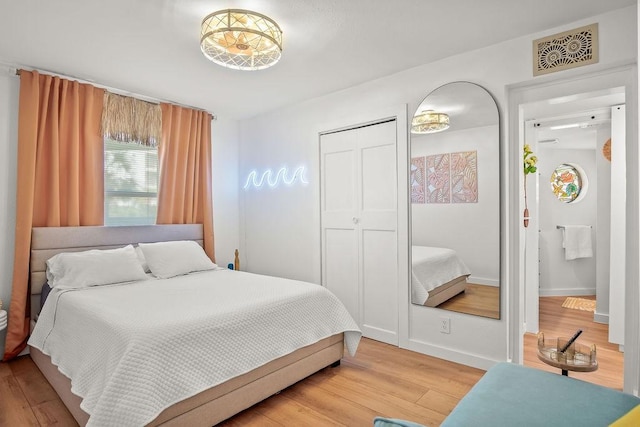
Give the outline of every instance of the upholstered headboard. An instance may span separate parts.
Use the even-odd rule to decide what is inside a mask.
[[[164,241],[193,240],[203,246],[203,226],[199,224],[191,224],[187,225],[159,225],[111,227],[107,226],[53,227],[33,227],[32,232],[30,266],[31,306],[32,317],[39,312],[40,295],[46,279],[46,261],[53,256],[62,252],[75,252],[93,249],[110,249],[138,243],[148,243]]]

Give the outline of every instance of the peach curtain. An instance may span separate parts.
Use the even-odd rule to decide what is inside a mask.
[[[103,104],[104,90],[88,85],[48,75],[22,70],[20,75],[18,142],[17,205],[12,293],[9,311],[9,321],[5,346],[4,361],[15,357],[25,348],[30,328],[29,291],[29,266],[31,235],[31,228],[35,226],[62,226],[99,225],[103,223],[103,141],[99,131]]]
[[[187,224],[202,223],[204,227],[204,248],[208,256],[215,261],[213,233],[213,221],[211,155],[211,115],[205,112],[163,103],[161,107],[162,111],[162,138],[158,150],[160,167],[159,176],[157,224]]]

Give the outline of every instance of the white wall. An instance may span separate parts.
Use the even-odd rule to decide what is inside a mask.
[[[499,179],[499,143],[497,126],[488,126],[457,131],[418,136],[412,134],[411,149],[411,157],[416,157],[465,151],[477,151],[478,202],[474,203],[422,204],[412,204],[412,239],[414,245],[443,247],[455,250],[471,271],[469,282],[492,285],[499,285],[500,266]]]
[[[562,72],[536,80],[545,80],[573,76],[621,64],[636,63],[636,10],[634,6],[552,29],[546,32],[512,40],[494,46],[438,61],[329,95],[256,117],[241,122],[240,170],[242,179],[253,169],[275,168],[283,164],[306,164],[311,170],[309,188],[299,187],[276,190],[243,192],[241,203],[243,249],[247,258],[246,267],[252,271],[320,282],[319,251],[319,200],[317,191],[318,131],[329,129],[322,126],[328,123],[358,123],[361,117],[392,106],[407,104],[411,115],[427,93],[443,84],[454,81],[469,81],[482,85],[495,97],[501,112],[502,124],[502,158],[507,160],[510,148],[506,138],[506,86],[532,80],[531,43],[533,39],[595,22],[599,22],[600,44],[600,62],[595,65]],[[401,331],[400,346],[456,361],[485,367],[508,358],[508,323],[506,306],[508,287],[518,285],[515,280],[501,288],[502,320],[496,320],[449,312],[445,313],[451,320],[451,333],[445,335],[438,332],[439,319],[443,311],[409,304],[408,280],[405,285],[405,304],[409,305],[408,310],[407,328]],[[508,273],[511,248],[503,247],[502,271]],[[518,181],[518,175],[509,175],[503,162],[503,181],[505,186]],[[503,203],[504,221],[515,221],[506,217],[507,192],[505,187]],[[326,78],[340,78],[338,69],[335,75]]]
[[[215,120],[212,123],[212,168],[213,190],[214,234],[216,257],[216,263],[223,268],[234,261],[234,250],[240,248],[239,236],[240,232],[239,198],[239,189],[238,168],[239,162],[238,153],[238,125],[237,121]]]
[[[0,203],[4,208],[0,210],[0,297],[3,301],[3,309],[8,310],[11,292],[14,251],[17,161],[17,139],[19,84],[19,77],[14,74],[16,69],[0,66]],[[233,260],[233,251],[239,247],[238,161],[238,122],[213,121],[212,126],[213,188],[214,202],[214,227],[217,261],[222,267]],[[0,331],[0,351],[3,355],[6,331]]]
[[[598,176],[596,168],[596,154],[594,149],[566,149],[544,148],[538,145],[538,171],[540,180],[539,197],[540,234],[539,239],[540,296],[596,295],[596,257],[584,258],[567,261],[562,246],[563,235],[562,230],[557,229],[557,225],[591,225],[594,256],[597,252],[596,232],[597,228]],[[580,199],[571,203],[565,203],[558,200],[552,191],[549,182],[554,169],[564,163],[576,164],[584,170],[588,184],[587,190],[582,192]],[[595,138],[595,132],[590,132],[585,138]]]

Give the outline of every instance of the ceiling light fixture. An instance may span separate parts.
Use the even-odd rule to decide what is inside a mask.
[[[567,124],[551,126],[550,125],[549,130],[559,130],[577,128],[582,128],[587,127],[587,123],[571,123]]]
[[[252,11],[239,9],[226,9],[209,14],[202,22],[200,43],[203,54],[212,61],[225,67],[240,70],[258,70],[267,68],[277,63],[281,56],[282,48],[282,32],[277,23],[268,17]]]
[[[432,110],[424,110],[419,114],[415,115],[412,120],[411,133],[418,134],[433,133],[443,131],[449,128],[449,116],[444,113],[438,113]]]

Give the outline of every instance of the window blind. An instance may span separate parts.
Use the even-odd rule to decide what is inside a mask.
[[[136,225],[155,224],[157,208],[158,170],[158,155],[157,148],[128,143],[123,143],[105,139],[104,161],[105,206],[104,213],[104,225]]]

